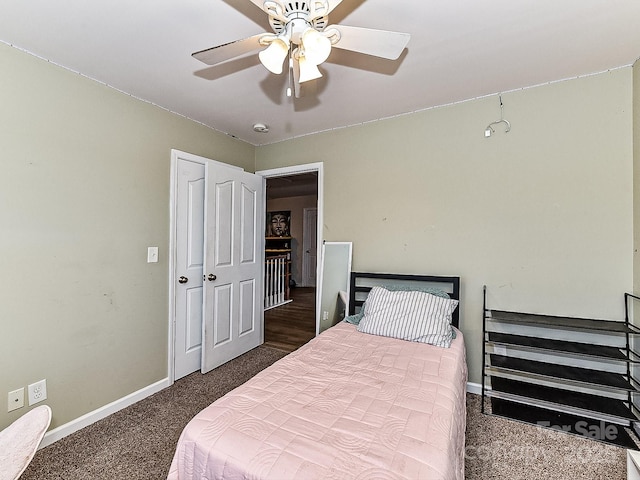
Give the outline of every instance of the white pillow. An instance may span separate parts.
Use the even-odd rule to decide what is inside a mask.
[[[453,332],[451,324],[452,314],[458,304],[458,300],[449,299],[419,291],[390,291],[380,287],[373,287],[370,292],[365,303],[363,316],[357,328],[360,332],[390,337],[429,344],[448,348],[451,344]]]

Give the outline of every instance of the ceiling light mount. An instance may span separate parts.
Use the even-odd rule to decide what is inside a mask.
[[[289,1],[285,2],[267,1],[263,4],[263,9],[269,16],[269,23],[276,34],[281,34],[285,32],[289,23],[294,20],[299,19],[307,22],[310,26],[318,31],[322,31],[326,27],[328,20],[327,15],[330,10],[329,2],[326,0],[313,0],[308,2],[302,1]]]

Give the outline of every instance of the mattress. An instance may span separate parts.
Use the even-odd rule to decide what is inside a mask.
[[[181,435],[170,469],[168,480],[217,479],[297,479],[408,479],[413,480],[464,479],[465,397],[467,374],[463,336],[458,330],[450,349],[357,332],[354,325],[340,323],[324,332],[304,346],[280,360],[206,408],[190,421]]]

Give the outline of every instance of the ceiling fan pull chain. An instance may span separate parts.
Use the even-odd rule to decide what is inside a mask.
[[[291,52],[289,52],[289,60],[288,81],[288,86],[286,92],[287,97],[292,97],[292,88],[293,66],[293,60],[291,54]]]

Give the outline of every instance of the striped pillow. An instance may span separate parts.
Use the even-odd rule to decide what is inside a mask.
[[[448,348],[452,340],[451,316],[459,301],[417,291],[390,291],[380,287],[374,287],[370,292],[365,303],[363,316],[357,327],[360,332],[418,342]]]

